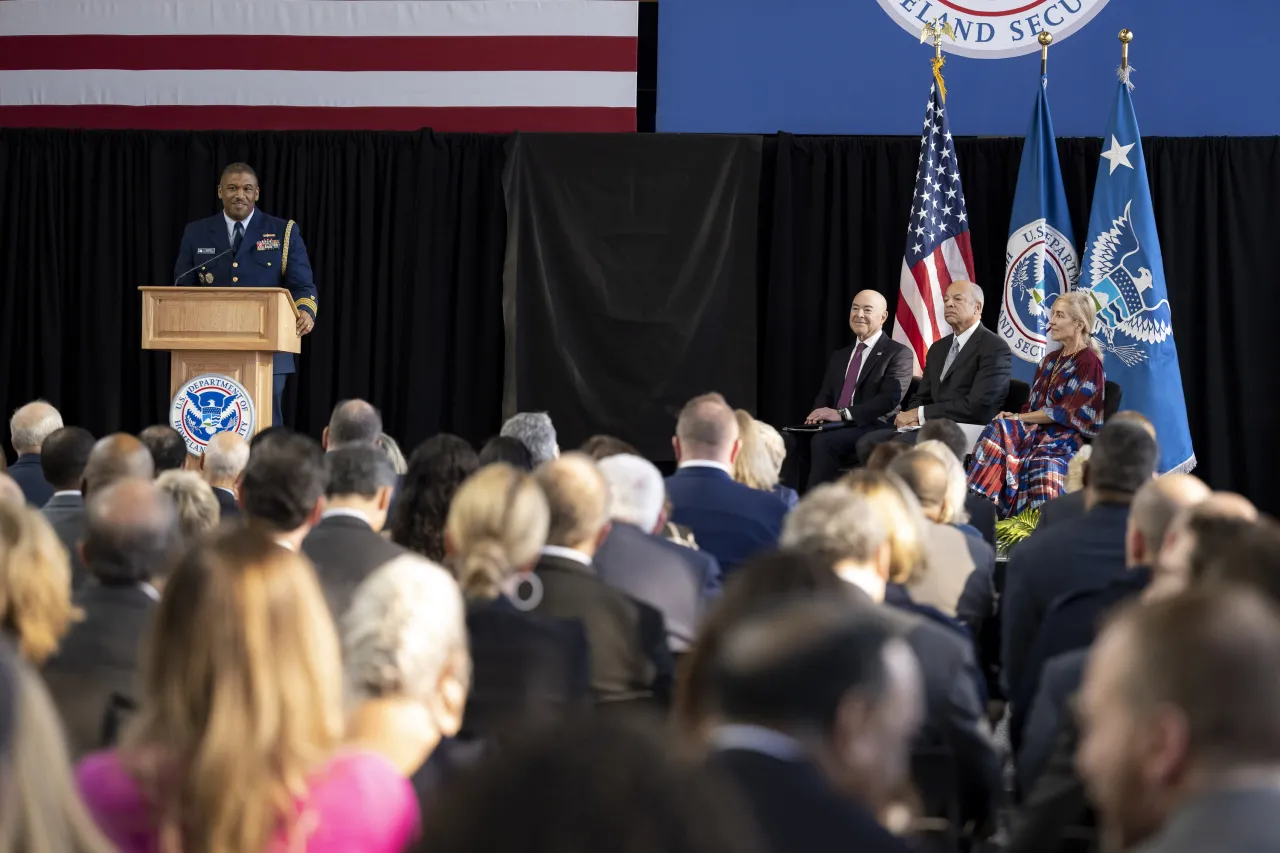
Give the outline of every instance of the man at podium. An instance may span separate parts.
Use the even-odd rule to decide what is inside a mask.
[[[175,286],[258,287],[281,287],[289,289],[298,312],[297,335],[306,335],[313,329],[317,312],[317,292],[305,246],[295,222],[275,217],[255,208],[259,193],[257,173],[246,163],[232,163],[223,170],[217,192],[223,206],[222,213],[189,223],[185,228],[175,268]],[[282,396],[288,375],[296,371],[292,353],[275,353],[273,368],[273,425],[283,424]]]

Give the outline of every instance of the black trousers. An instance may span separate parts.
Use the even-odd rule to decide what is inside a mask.
[[[284,424],[283,415],[283,395],[289,374],[273,374],[273,413],[272,426],[281,426]]]
[[[883,424],[876,423],[866,426],[849,426],[813,434],[810,443],[810,468],[807,483],[807,489],[838,479],[843,470],[857,465],[861,460],[858,448],[861,442],[867,435],[883,430]]]

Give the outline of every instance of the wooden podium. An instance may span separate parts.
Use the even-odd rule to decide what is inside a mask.
[[[237,381],[250,393],[256,414],[255,433],[270,426],[273,418],[273,357],[276,352],[300,353],[301,340],[296,331],[297,313],[289,290],[277,288],[142,286],[142,349],[171,351],[171,398],[188,380],[205,373],[219,374]]]

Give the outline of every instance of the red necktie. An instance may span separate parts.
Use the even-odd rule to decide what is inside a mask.
[[[866,346],[864,342],[859,342],[848,367],[837,408],[846,408],[851,404],[856,388],[863,357]]]

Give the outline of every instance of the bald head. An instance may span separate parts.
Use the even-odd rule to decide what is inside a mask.
[[[731,465],[739,447],[739,428],[735,414],[722,395],[712,393],[693,398],[682,409],[677,422],[675,448],[678,461],[705,460]]]
[[[1153,423],[1146,416],[1139,412],[1132,410],[1126,410],[1115,414],[1108,421],[1108,423],[1129,423],[1138,425],[1148,432],[1153,439],[1158,437]]]
[[[378,409],[363,399],[351,399],[340,402],[332,412],[330,421],[322,436],[322,444],[327,452],[354,445],[377,445],[380,439],[383,427],[382,417]]]
[[[154,476],[154,462],[150,451],[137,437],[123,433],[116,433],[100,439],[95,445],[85,468],[83,492],[86,498],[94,491],[102,489],[119,480],[132,477],[149,480]]]
[[[850,314],[850,326],[860,341],[864,341],[881,331],[888,317],[887,302],[881,294],[872,290],[864,290],[855,295]]]
[[[1197,504],[1209,497],[1211,491],[1199,478],[1185,474],[1171,474],[1148,482],[1138,490],[1131,505],[1126,542],[1126,563],[1127,567],[1150,566],[1158,559],[1166,534],[1176,515],[1183,509]]]
[[[952,281],[947,289],[944,299],[944,318],[955,334],[960,334],[970,329],[980,321],[984,300],[983,292],[979,286],[972,282],[964,280]]]
[[[62,417],[56,408],[44,401],[35,401],[21,407],[15,411],[10,421],[11,442],[16,452],[20,455],[39,453],[46,438],[55,431],[63,427]]]
[[[86,527],[84,555],[88,568],[94,576],[104,580],[143,582],[155,579],[162,575],[180,541],[177,511],[172,499],[149,479],[126,477],[96,490],[86,503]]]
[[[0,473],[0,504],[8,504],[15,507],[20,507],[25,506],[25,497],[19,485],[8,474]]]
[[[890,465],[889,471],[901,478],[916,496],[925,514],[932,520],[937,521],[946,500],[948,483],[946,466],[934,454],[921,450],[914,450],[901,456]]]
[[[607,530],[609,518],[608,486],[591,458],[581,453],[570,453],[542,465],[534,472],[534,477],[546,496],[550,511],[550,524],[545,544],[571,548],[592,556]]]
[[[208,444],[201,459],[201,470],[203,478],[212,486],[232,488],[248,463],[250,448],[247,442],[238,434],[231,432],[221,432],[214,435]]]

